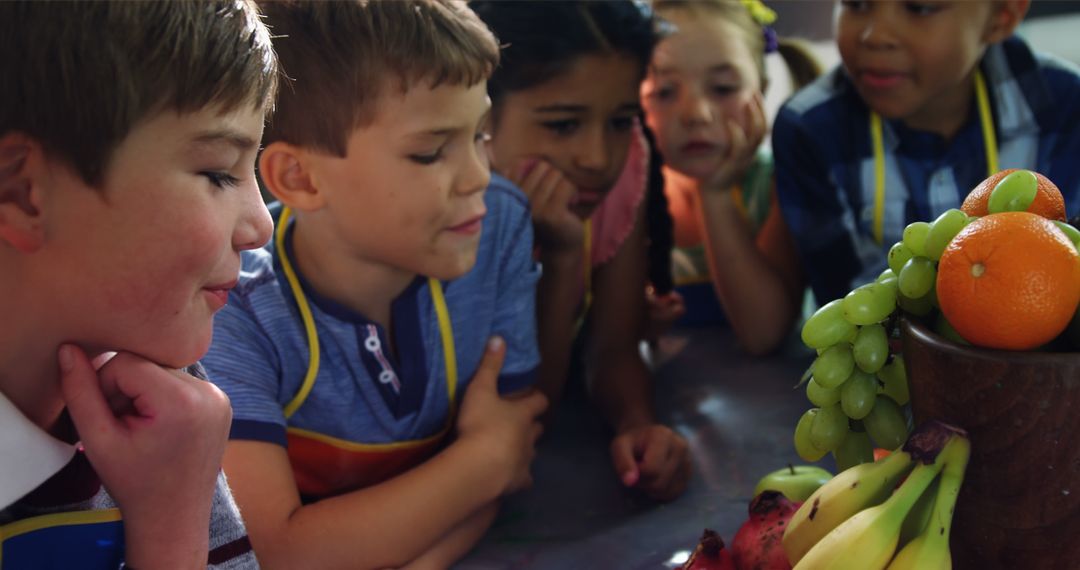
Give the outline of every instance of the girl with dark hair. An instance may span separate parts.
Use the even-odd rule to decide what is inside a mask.
[[[686,441],[671,429],[656,422],[653,412],[651,378],[638,349],[645,309],[642,297],[646,280],[646,235],[643,211],[650,167],[650,149],[637,118],[640,111],[638,92],[657,37],[654,18],[646,4],[631,1],[505,2],[484,0],[470,3],[503,45],[502,60],[488,84],[493,104],[490,149],[494,174],[492,184],[516,184],[531,202],[538,254],[543,267],[537,298],[541,363],[537,385],[554,403],[562,392],[569,373],[572,347],[579,330],[583,334],[587,387],[616,434],[610,447],[614,467],[625,486],[639,488],[656,499],[671,499],[683,492],[690,473]]]

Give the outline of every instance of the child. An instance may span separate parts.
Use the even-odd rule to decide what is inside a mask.
[[[270,236],[270,219],[256,189],[254,165],[265,113],[275,91],[276,63],[268,33],[251,3],[221,1],[198,3],[0,3],[0,74],[7,86],[0,93],[0,307],[5,323],[0,329],[0,533],[0,560],[5,568],[251,568],[258,567],[220,468],[230,416],[229,402],[195,364],[210,344],[213,317],[238,277],[239,251],[260,246]]]
[[[382,1],[265,3],[264,7],[284,73],[295,81],[281,91],[259,163],[264,184],[284,205],[272,244],[243,256],[243,277],[215,327],[216,341],[205,363],[213,378],[231,397],[236,414],[224,463],[262,566],[269,568],[446,567],[467,552],[492,521],[500,497],[526,486],[544,402],[540,394],[501,398],[498,392],[518,392],[531,386],[538,361],[533,313],[538,270],[531,258],[530,222],[525,197],[499,190],[484,193],[490,177],[483,146],[488,103],[485,80],[499,60],[494,37],[462,2]]]
[[[587,316],[587,364],[590,374],[590,391],[616,433],[610,450],[615,471],[626,486],[639,488],[657,499],[673,499],[684,490],[690,472],[686,441],[674,431],[656,422],[652,408],[652,384],[637,347],[644,306],[641,296],[645,285],[645,240],[640,202],[644,193],[647,149],[636,123],[639,86],[655,40],[653,20],[645,5],[626,0],[617,2],[475,2],[471,4],[504,45],[503,62],[488,84],[493,103],[491,151],[495,170],[521,187],[530,198],[543,273],[538,290],[541,363],[539,387],[552,401],[557,400],[566,381],[577,322]]]
[[[689,303],[686,322],[720,322],[725,314],[741,345],[753,355],[773,352],[786,337],[799,308],[803,285],[794,246],[775,201],[771,155],[759,148],[767,129],[763,106],[765,53],[779,49],[799,86],[818,74],[816,63],[797,44],[778,42],[768,25],[776,16],[759,1],[748,5],[740,0],[661,0],[654,5],[659,15],[674,26],[674,33],[659,43],[642,90],[642,103],[664,159],[665,192],[674,223],[675,248],[672,269],[679,292]]]
[[[1080,153],[1080,139],[1074,126],[1080,122],[1080,79],[1074,68],[1050,57],[1033,53],[1023,40],[1010,36],[1028,9],[1028,0],[943,2],[844,1],[840,9],[837,38],[842,65],[791,99],[781,110],[772,129],[779,200],[819,304],[845,295],[852,287],[872,280],[884,269],[887,249],[900,239],[908,222],[931,221],[947,209],[958,207],[967,193],[992,171],[1008,168],[1030,168],[1048,175],[1061,188],[1070,217],[1080,211],[1080,171],[1074,158]]]

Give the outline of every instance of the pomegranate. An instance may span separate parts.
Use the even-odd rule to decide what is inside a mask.
[[[682,568],[684,570],[737,570],[729,552],[725,549],[723,540],[717,533],[710,529],[705,529],[697,547]]]
[[[782,547],[782,539],[788,523],[801,504],[788,500],[782,493],[774,491],[764,491],[753,499],[749,506],[749,518],[739,529],[733,539],[731,547],[732,558],[738,570],[791,570],[791,565]]]

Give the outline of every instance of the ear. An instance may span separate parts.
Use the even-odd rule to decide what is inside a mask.
[[[0,136],[0,244],[6,243],[21,252],[32,253],[42,246],[44,239],[44,228],[41,204],[41,195],[46,173],[46,160],[43,148],[39,142],[21,133],[13,132]]]
[[[285,142],[275,141],[262,150],[259,159],[260,175],[265,186],[271,194],[285,205],[296,210],[309,211],[320,209],[324,204],[325,198],[314,182],[311,170],[312,165],[308,153],[301,149]]]
[[[999,0],[993,4],[993,11],[987,32],[984,38],[985,43],[990,44],[1001,42],[1011,36],[1024,18],[1030,5],[1030,0]]]

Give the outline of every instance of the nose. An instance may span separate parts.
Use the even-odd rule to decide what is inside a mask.
[[[603,127],[597,127],[586,130],[577,142],[577,146],[574,150],[574,163],[576,168],[585,171],[599,173],[606,172],[611,163],[610,151],[612,146]]]
[[[237,193],[242,196],[240,207],[240,214],[233,235],[233,246],[236,251],[255,249],[264,245],[269,241],[273,230],[273,222],[259,192],[256,184],[252,183],[251,188]]]
[[[883,9],[879,9],[874,11],[866,17],[859,35],[859,39],[860,43],[870,48],[885,49],[896,46],[896,39],[890,18]]]
[[[466,159],[466,163],[461,173],[457,178],[454,188],[455,193],[462,195],[467,195],[485,190],[490,181],[490,160],[485,140],[472,145],[472,150]]]
[[[679,106],[679,118],[685,126],[701,125],[710,123],[713,119],[713,112],[706,98],[686,90],[680,99]]]

